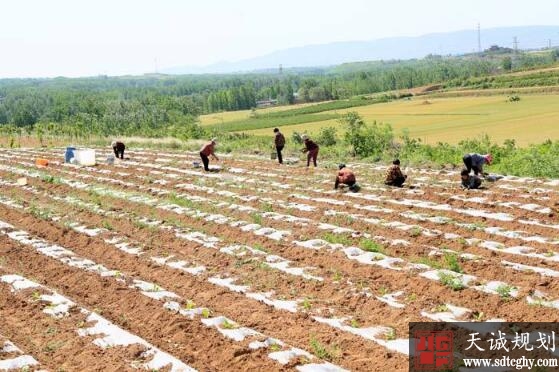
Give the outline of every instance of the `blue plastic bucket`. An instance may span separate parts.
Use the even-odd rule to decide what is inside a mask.
[[[77,149],[74,147],[68,147],[66,148],[65,157],[65,163],[70,163],[70,161],[73,157],[74,159],[74,151]]]

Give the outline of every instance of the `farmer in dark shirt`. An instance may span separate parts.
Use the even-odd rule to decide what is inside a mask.
[[[464,165],[469,173],[473,170],[475,175],[479,175],[480,174],[485,175],[483,171],[483,166],[486,164],[491,165],[493,159],[491,154],[487,154],[483,155],[475,153],[469,153],[471,154],[466,154],[463,158]]]
[[[304,143],[305,147],[302,151],[306,153],[307,153],[307,168],[308,166],[309,168],[311,159],[312,159],[314,167],[317,167],[317,158],[319,150],[319,146],[316,143],[309,139],[309,138],[306,134],[302,136]]]
[[[275,138],[275,145],[279,164],[283,164],[282,151],[285,145],[285,139],[284,135],[280,132],[278,128],[274,128]]]
[[[476,175],[470,175],[470,171],[467,169],[463,169],[461,172],[461,183],[463,188],[468,189],[477,189],[481,186],[482,182],[481,178]]]
[[[400,159],[395,159],[392,166],[388,169],[385,180],[385,184],[391,186],[402,187],[404,183],[408,176],[403,174],[400,168]]]
[[[117,141],[113,141],[111,144],[112,147],[115,154],[115,157],[118,158],[123,159],[124,157],[125,145],[123,142]]]

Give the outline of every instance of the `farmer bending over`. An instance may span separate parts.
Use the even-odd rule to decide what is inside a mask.
[[[385,184],[389,186],[402,187],[404,183],[408,176],[403,174],[400,168],[400,159],[395,159],[392,164],[393,164],[388,170],[386,175]]]
[[[338,165],[339,171],[336,178],[334,188],[337,190],[340,184],[349,186],[349,189],[354,192],[356,192],[359,190],[359,186],[357,184],[355,175],[352,170],[346,168],[344,163]]]
[[[319,150],[319,146],[316,143],[309,139],[308,135],[304,134],[302,137],[304,141],[305,148],[302,151],[307,154],[307,168],[308,166],[309,168],[311,159],[312,159],[314,167],[317,167],[317,158]]]
[[[200,152],[200,156],[202,160],[204,166],[204,170],[206,171],[210,171],[209,166],[209,156],[211,156],[217,161],[219,160],[217,156],[215,155],[214,150],[216,143],[216,138],[213,138],[210,142],[206,143],[201,149]]]
[[[485,175],[483,172],[483,165],[486,164],[491,165],[493,159],[491,154],[482,155],[475,153],[466,154],[466,155],[462,158],[465,166],[469,174],[473,169],[475,176],[480,174]]]
[[[470,171],[467,169],[463,169],[461,172],[461,183],[463,188],[466,189],[477,189],[481,186],[482,182],[481,178],[476,175],[470,175]]]
[[[116,158],[124,159],[125,144],[123,142],[117,141],[113,141],[111,144],[112,147],[115,154]]]

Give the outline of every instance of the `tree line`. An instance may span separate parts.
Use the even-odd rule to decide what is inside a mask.
[[[513,58],[513,67],[509,63],[510,55],[500,53],[481,56],[448,57],[436,56],[404,61],[380,61],[344,64],[333,67],[291,70],[287,69],[281,74],[272,72],[220,75],[187,75],[179,76],[155,75],[112,77],[102,76],[87,78],[21,79],[0,79],[0,131],[13,132],[37,127],[47,131],[54,124],[58,125],[56,130],[73,135],[77,133],[92,133],[100,135],[138,135],[153,136],[174,135],[185,137],[199,136],[202,132],[195,122],[200,114],[254,108],[259,100],[275,99],[281,104],[291,104],[295,102],[315,102],[344,99],[359,95],[409,88],[452,81],[464,81],[491,75],[500,71],[547,65],[557,60],[557,51],[549,53],[522,54]]]

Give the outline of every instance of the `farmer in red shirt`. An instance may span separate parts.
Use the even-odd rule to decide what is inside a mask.
[[[206,143],[201,149],[200,152],[200,156],[202,160],[204,166],[204,170],[206,171],[210,171],[209,166],[209,156],[211,156],[217,161],[219,160],[217,156],[215,155],[214,150],[216,144],[216,140],[214,137],[210,142]]]
[[[314,167],[317,167],[317,158],[319,150],[319,146],[316,143],[309,139],[309,138],[306,134],[302,136],[302,137],[304,141],[305,148],[301,151],[308,153],[307,158],[307,168],[308,166],[309,168],[311,159],[313,160]]]
[[[357,184],[355,175],[352,170],[346,168],[344,163],[338,165],[339,171],[336,178],[334,188],[337,190],[340,184],[349,186],[349,189],[354,192],[356,192],[359,190],[359,186]]]

